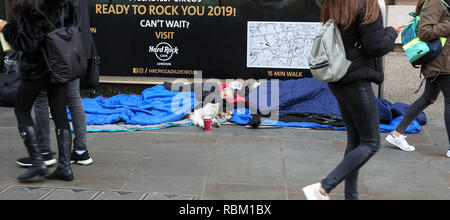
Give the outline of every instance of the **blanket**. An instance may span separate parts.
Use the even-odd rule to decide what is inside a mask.
[[[114,124],[120,122],[130,125],[139,125],[143,126],[152,125],[160,125],[166,123],[179,121],[187,116],[199,103],[194,97],[193,92],[181,92],[167,91],[162,85],[158,85],[151,88],[144,90],[140,96],[136,95],[118,95],[110,98],[98,97],[94,99],[83,99],[82,103],[86,113],[87,125],[99,125]],[[71,121],[70,113],[69,118]]]

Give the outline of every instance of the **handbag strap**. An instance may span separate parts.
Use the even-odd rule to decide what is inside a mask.
[[[91,32],[90,37],[91,41],[92,49],[94,53],[94,56],[98,56],[98,52],[97,51],[95,42],[93,38],[92,34]]]
[[[48,16],[44,15],[46,14],[44,13],[39,9],[36,10],[47,20],[47,22],[55,29],[59,29],[55,26],[57,25],[49,19]],[[60,17],[61,27],[64,27],[65,23],[65,9],[64,6],[61,10]]]

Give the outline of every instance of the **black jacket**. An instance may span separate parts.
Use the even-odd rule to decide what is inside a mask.
[[[370,24],[363,25],[366,12],[365,0],[360,0],[360,9],[356,20],[350,27],[345,30],[341,28],[341,32],[345,47],[348,60],[352,61],[352,63],[347,74],[337,83],[342,84],[349,83],[360,80],[368,80],[380,84],[384,81],[384,74],[379,57],[381,57],[394,50],[395,41],[398,36],[395,30],[391,27],[384,28],[383,20],[380,9],[380,16],[376,21]]]
[[[71,26],[76,24],[76,5],[70,0],[44,0],[42,5],[39,10],[27,7],[21,9],[15,19],[5,26],[3,31],[5,38],[12,46],[15,50],[22,51],[23,53],[20,64],[19,72],[22,79],[34,80],[39,79],[49,73],[49,69],[45,62],[42,51],[41,49],[45,47],[45,35],[52,31],[54,28],[39,11],[46,15],[55,24],[56,28],[61,26],[60,15],[63,8],[65,11],[65,26]]]

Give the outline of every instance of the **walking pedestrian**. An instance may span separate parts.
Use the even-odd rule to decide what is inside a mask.
[[[450,0],[419,0],[416,10],[417,14],[421,14],[421,19],[418,28],[418,34],[420,39],[424,41],[431,41],[441,37],[446,37],[447,41],[442,52],[431,61],[422,66],[421,73],[426,79],[425,89],[421,97],[414,102],[408,110],[403,119],[397,127],[395,131],[389,134],[386,138],[388,142],[404,151],[415,151],[415,147],[408,144],[405,134],[407,128],[427,107],[436,102],[440,93],[443,93],[445,100],[445,124],[449,140],[450,142],[450,53],[450,21]],[[446,156],[450,158],[450,147],[448,147]]]
[[[53,25],[44,16],[56,22],[54,26],[60,27],[63,19],[65,26],[72,26],[75,22],[75,7],[72,1],[68,0],[15,0],[11,6],[12,22],[9,24],[4,21],[0,23],[0,30],[4,33],[6,41],[10,42],[15,49],[23,52],[20,63],[20,76],[22,81],[18,89],[17,100],[15,111],[19,131],[30,157],[32,166],[22,175],[18,177],[19,181],[30,181],[39,176],[44,176],[49,179],[55,179],[69,181],[73,181],[73,174],[70,163],[70,156],[72,144],[72,139],[70,127],[66,112],[67,100],[66,84],[53,84],[49,68],[45,61],[43,51],[45,51],[44,39],[47,34],[54,29]],[[45,90],[47,91],[50,109],[52,115],[54,119],[59,158],[57,169],[48,175],[48,170],[45,164],[39,147],[38,132],[31,115],[32,106],[39,94]],[[64,18],[59,20],[61,16],[64,9]]]
[[[86,118],[80,93],[80,79],[77,79],[67,84],[67,97],[68,105],[71,116],[74,133],[73,148],[71,155],[71,163],[85,166],[90,165],[94,162],[93,161],[88,151],[87,144],[87,137]],[[54,154],[51,150],[50,146],[50,123],[48,107],[48,96],[46,91],[42,91],[40,95],[37,98],[34,104],[35,121],[39,139],[40,151],[44,159],[44,163],[48,166],[56,164],[58,162],[53,158]],[[90,26],[88,10],[88,1],[80,0],[76,0],[78,4],[77,21],[78,24],[82,30],[82,34],[83,44],[87,57],[91,57],[94,45],[92,35],[90,31]],[[16,161],[19,166],[26,167],[31,167],[32,165],[30,156],[29,157],[21,158]],[[90,62],[91,66],[94,63]]]
[[[347,128],[347,146],[344,159],[328,176],[319,183],[305,187],[303,190],[308,200],[330,200],[329,193],[339,184],[345,180],[345,200],[359,200],[358,183],[359,170],[380,150],[380,129],[377,103],[372,86],[372,82],[380,84],[384,81],[384,75],[379,58],[393,51],[395,40],[405,25],[401,25],[385,28],[378,0],[326,0],[322,9],[321,21],[325,23],[331,19],[338,26],[341,31],[347,57],[352,63],[346,75],[338,82],[328,85],[338,101],[341,112]]]

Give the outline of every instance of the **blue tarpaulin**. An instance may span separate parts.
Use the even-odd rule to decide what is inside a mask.
[[[134,95],[118,95],[110,98],[98,97],[94,99],[83,99],[82,102],[86,113],[87,125],[98,125],[113,124],[119,122],[123,122],[129,125],[157,125],[165,123],[178,121],[182,119],[192,111],[199,103],[194,97],[194,93],[190,92],[175,92],[166,90],[162,85],[158,85],[151,88],[144,90],[140,96]]]

